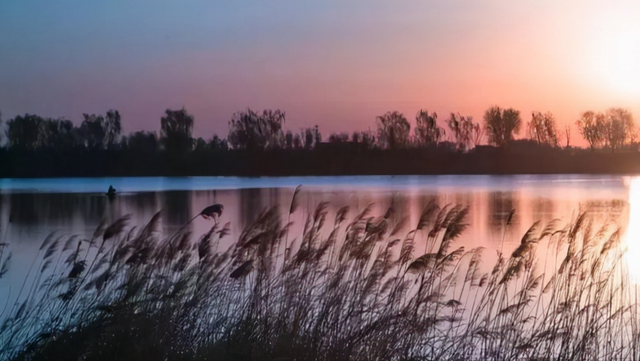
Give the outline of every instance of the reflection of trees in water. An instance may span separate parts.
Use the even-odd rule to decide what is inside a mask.
[[[418,206],[416,215],[413,217],[412,221],[414,222],[411,226],[415,228],[417,226],[422,213],[426,208],[433,204],[436,204],[443,208],[446,204],[440,203],[437,195],[427,195],[423,194],[417,197],[417,203]]]
[[[87,222],[98,224],[102,218],[108,200],[106,196],[101,195],[89,196],[81,194],[57,193],[39,193],[23,194],[7,194],[8,200],[11,223],[27,225],[54,223],[68,223],[75,215],[79,215]]]
[[[465,193],[456,193],[454,196],[454,200],[453,204],[467,206],[471,206],[473,203],[473,197],[471,193],[467,192]]]
[[[161,193],[161,201],[164,218],[168,225],[179,226],[189,221],[192,216],[191,213],[191,201],[190,192],[186,191],[168,191]]]
[[[618,219],[624,213],[622,212],[628,211],[628,202],[624,200],[616,199],[611,199],[609,200],[591,200],[584,202],[580,204],[580,211],[584,211],[588,212],[597,219],[598,218],[604,218],[608,220],[614,221]]]
[[[123,201],[127,200],[128,205],[133,209],[127,210],[130,214],[131,213],[142,215],[155,214],[155,212],[159,211],[161,207],[158,207],[156,193],[154,192],[145,192],[137,194],[133,197],[122,198]]]
[[[555,216],[554,214],[555,210],[554,203],[551,199],[539,197],[532,200],[530,208],[532,213],[532,217],[534,222],[540,220],[552,220]]]
[[[399,192],[394,192],[389,194],[386,198],[383,203],[384,207],[383,212],[387,212],[388,208],[393,210],[389,214],[389,220],[390,224],[394,225],[400,221],[404,218],[410,216],[410,198],[407,194],[397,193]]]
[[[514,192],[505,192],[499,191],[497,192],[490,192],[488,195],[488,218],[487,222],[491,230],[496,232],[500,232],[504,229],[506,225],[512,210],[516,210],[511,220],[511,224],[519,224],[519,200],[517,196]],[[506,230],[514,229],[514,227],[507,227]]]
[[[249,189],[240,189],[240,203],[241,205],[240,210],[241,224],[245,225],[254,220],[260,213],[263,209],[264,201],[261,194],[261,189],[255,188]]]
[[[280,193],[281,195],[281,189],[279,188],[270,188],[265,190],[268,192],[267,202],[267,206],[271,207],[272,206],[281,206],[284,212],[285,208],[289,209],[290,200],[285,200],[286,204],[281,204]]]
[[[109,201],[106,208],[104,218],[111,222],[127,214],[134,216],[133,221],[137,223],[149,221],[153,214],[163,209],[158,203],[157,192],[141,192],[143,193],[117,195],[114,199]],[[167,211],[162,213],[166,215]]]
[[[277,188],[253,188],[251,189],[242,189],[238,190],[240,193],[240,224],[246,225],[254,220],[267,208],[275,206],[280,206],[282,212],[288,212],[291,200],[290,197],[281,198],[283,189]],[[293,194],[291,191],[291,197]]]

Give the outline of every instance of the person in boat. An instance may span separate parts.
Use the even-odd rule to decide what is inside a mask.
[[[116,190],[112,185],[110,185],[108,190],[107,195],[109,198],[113,198],[115,196]]]

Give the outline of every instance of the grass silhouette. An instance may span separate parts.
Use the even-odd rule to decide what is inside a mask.
[[[466,227],[467,208],[453,205],[441,207],[433,202],[426,204],[417,224],[405,233],[406,219],[394,221],[392,208],[381,216],[371,216],[371,206],[354,213],[348,207],[339,208],[330,219],[328,203],[321,203],[307,217],[300,235],[291,234],[289,217],[297,208],[297,190],[286,212],[274,207],[266,210],[228,247],[221,247],[221,239],[228,237],[230,225],[216,223],[194,243],[185,228],[170,236],[162,237],[159,212],[144,227],[129,227],[129,217],[98,226],[91,239],[47,237],[40,248],[34,284],[25,286],[18,304],[3,312],[0,330],[0,358],[7,360],[530,360],[636,360],[640,358],[636,291],[625,270],[619,230],[607,225],[599,226],[584,212],[567,225],[534,223],[510,256],[500,253],[493,267],[482,264],[481,248],[466,250],[455,243]],[[0,254],[5,270],[8,256]]]

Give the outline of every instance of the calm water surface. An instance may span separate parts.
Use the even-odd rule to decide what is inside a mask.
[[[244,227],[268,207],[279,206],[283,214],[287,214],[295,187],[301,184],[300,207],[290,218],[294,223],[290,237],[299,237],[304,220],[320,202],[329,202],[329,216],[342,206],[350,206],[350,218],[372,203],[372,216],[382,216],[390,206],[394,209],[392,218],[396,222],[408,216],[405,233],[416,226],[423,206],[434,199],[442,206],[449,204],[461,204],[469,207],[468,228],[457,242],[466,248],[485,247],[489,257],[498,249],[512,250],[527,230],[535,221],[549,222],[558,218],[562,224],[570,221],[581,210],[590,210],[600,221],[609,220],[629,230],[628,243],[631,255],[637,252],[633,241],[640,232],[633,219],[640,218],[640,203],[632,200],[640,195],[640,183],[634,177],[613,176],[554,175],[550,176],[387,176],[331,177],[244,178],[222,177],[150,178],[0,179],[0,243],[9,243],[14,258],[9,273],[0,282],[0,296],[16,292],[31,264],[41,243],[50,232],[55,231],[62,235],[78,235],[89,238],[102,219],[112,221],[126,214],[132,214],[131,226],[142,225],[162,209],[164,230],[173,232],[207,206],[216,203],[225,205],[221,222],[231,222],[230,240],[238,237]],[[199,218],[191,224],[194,239],[211,227],[212,222]],[[117,196],[111,201],[104,194],[110,185],[117,189]],[[513,209],[516,213],[511,225],[505,228],[506,220]]]

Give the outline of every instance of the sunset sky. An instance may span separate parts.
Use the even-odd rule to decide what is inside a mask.
[[[214,132],[226,137],[232,113],[246,109],[280,108],[287,112],[287,128],[293,130],[318,124],[326,138],[331,132],[361,130],[375,127],[375,116],[390,110],[400,110],[412,121],[420,107],[437,112],[442,122],[452,110],[481,120],[484,109],[494,105],[519,109],[526,123],[532,110],[553,112],[560,123],[573,124],[582,111],[621,107],[631,110],[640,124],[640,6],[635,2],[475,1],[156,1],[59,1],[3,0],[0,4],[0,109],[4,120],[27,112],[49,117],[64,117],[79,123],[83,113],[104,113],[111,108],[121,111],[124,131],[158,130],[164,109],[186,107],[196,118],[194,134],[209,139]],[[574,129],[572,144],[582,142]]]

